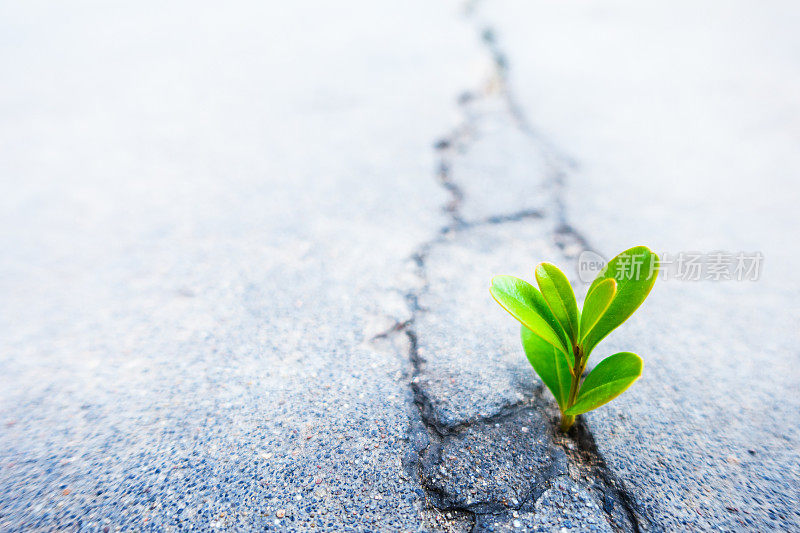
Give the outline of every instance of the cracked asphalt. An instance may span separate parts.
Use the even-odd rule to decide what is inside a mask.
[[[138,2],[134,5],[23,3],[0,5],[0,64],[6,74],[0,96],[0,531],[800,531],[800,396],[797,259],[800,115],[799,9],[788,1],[759,6],[744,2],[640,4],[503,0],[494,2],[282,3]],[[765,258],[760,280],[743,282],[660,280],[642,309],[598,348],[594,359],[623,349],[638,352],[645,361],[644,377],[619,399],[583,417],[566,437],[555,430],[558,410],[521,352],[518,327],[488,296],[488,279],[499,272],[531,279],[534,265],[544,259],[563,267],[582,296],[576,257],[587,248],[607,257],[638,243],[658,252],[759,251]]]

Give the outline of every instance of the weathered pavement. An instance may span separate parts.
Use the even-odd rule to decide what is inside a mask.
[[[653,9],[619,3],[517,2],[475,4],[412,2],[391,10],[374,3],[204,6],[194,3],[128,7],[3,5],[1,15],[4,81],[0,91],[0,223],[0,530],[8,530],[431,530],[797,530],[800,479],[798,285],[791,266],[800,256],[796,242],[800,122],[797,7],[726,2],[715,8],[680,2]],[[568,438],[554,432],[554,404],[522,356],[517,328],[487,295],[488,279],[499,272],[530,278],[536,262],[549,259],[573,274],[576,255],[587,246],[607,255],[641,242],[659,251],[761,251],[766,259],[759,282],[660,282],[641,310],[595,352],[635,351],[645,358],[645,376],[618,400],[586,416]]]

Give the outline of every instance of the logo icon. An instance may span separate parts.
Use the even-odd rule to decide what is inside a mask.
[[[606,261],[602,256],[595,252],[588,250],[581,252],[578,258],[577,271],[579,279],[584,283],[589,283],[594,280],[598,273],[604,268]]]

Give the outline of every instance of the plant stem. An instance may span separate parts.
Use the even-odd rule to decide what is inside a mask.
[[[572,377],[570,392],[567,403],[567,409],[573,406],[577,397],[581,377],[585,363],[582,352],[579,346],[574,346],[574,371]],[[567,432],[574,423],[575,419],[575,415],[565,415],[562,411],[562,416],[560,428],[562,432]]]
[[[577,396],[579,380],[580,380],[580,373],[578,368],[576,366],[576,375],[572,375],[572,382],[570,392],[567,403],[567,409],[573,406]],[[568,431],[575,421],[575,415],[566,415],[562,413],[561,425],[560,428],[562,432]]]

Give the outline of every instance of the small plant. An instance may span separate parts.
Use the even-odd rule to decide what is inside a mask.
[[[658,257],[645,246],[637,246],[619,254],[604,267],[590,286],[584,302],[583,310],[579,311],[573,290],[568,280],[561,270],[549,263],[541,263],[534,269],[539,290],[524,280],[511,276],[497,276],[492,279],[490,292],[495,300],[522,324],[521,333],[523,347],[529,362],[556,399],[561,412],[561,431],[567,431],[573,424],[576,416],[601,406],[620,395],[641,375],[643,363],[638,355],[628,352],[617,353],[601,360],[581,383],[581,378],[592,350],[599,342],[631,316],[647,297],[655,282],[658,271]]]

